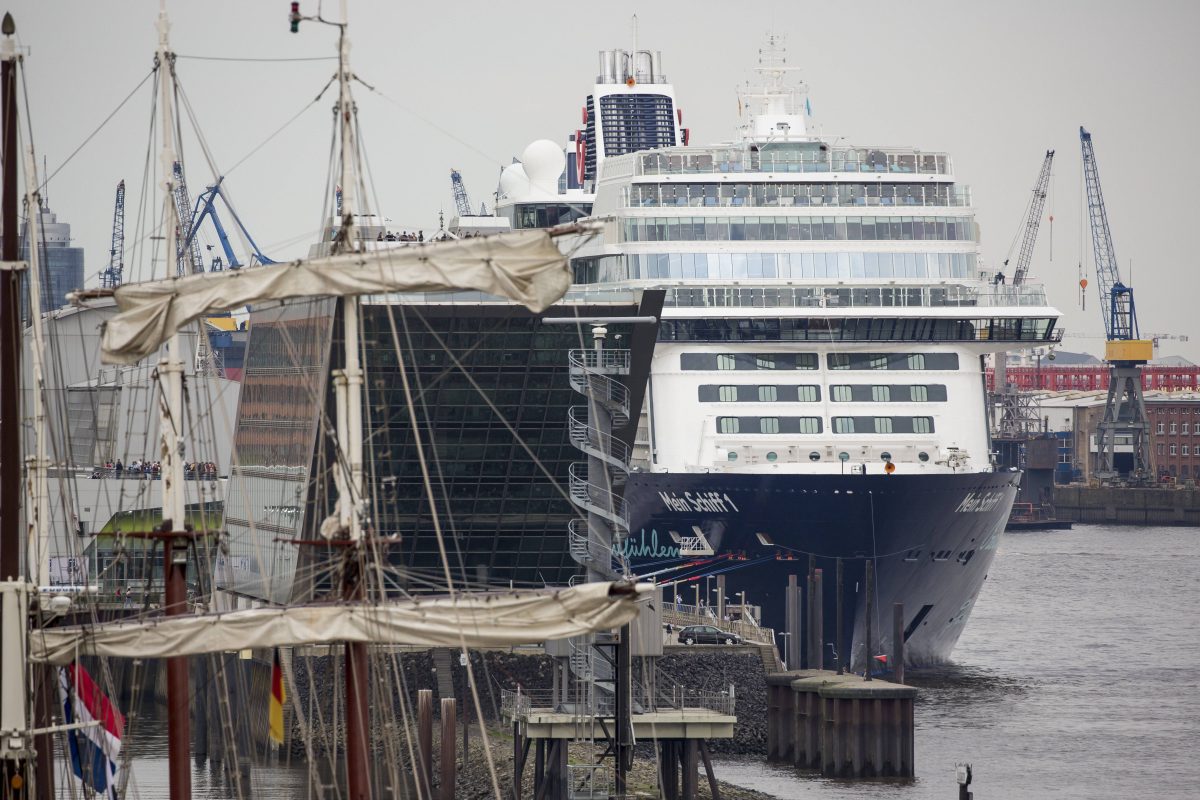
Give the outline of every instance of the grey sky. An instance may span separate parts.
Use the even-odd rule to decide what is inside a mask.
[[[1195,312],[1194,242],[1200,167],[1197,155],[1200,4],[1192,2],[800,2],[613,2],[599,6],[541,2],[432,4],[350,2],[354,69],[383,96],[356,89],[367,154],[383,210],[397,229],[436,229],[438,209],[452,210],[448,170],[461,169],[475,205],[491,199],[499,169],[536,137],[560,141],[579,124],[580,108],[594,78],[597,50],[632,45],[631,14],[639,14],[639,46],[660,50],[695,143],[729,139],[736,123],[735,86],[748,76],[766,31],[787,34],[791,61],[809,83],[814,114],[825,134],[857,144],[904,145],[951,152],[959,181],[973,187],[986,261],[997,265],[1007,256],[1045,149],[1059,151],[1047,209],[1053,216],[1053,263],[1048,262],[1051,227],[1044,223],[1033,273],[1045,282],[1069,332],[1103,333],[1093,278],[1083,312],[1076,287],[1081,240],[1090,259],[1090,234],[1082,229],[1078,125],[1092,131],[1121,270],[1135,287],[1143,333],[1184,334],[1190,343],[1165,342],[1160,355],[1180,354],[1200,362],[1200,315]],[[158,0],[74,2],[24,0],[11,5],[27,60],[36,146],[53,171],[152,68]],[[230,173],[227,182],[243,217],[267,253],[278,258],[302,254],[319,227],[329,143],[332,95],[327,95],[255,156]],[[219,167],[226,170],[313,99],[334,69],[333,62],[241,63],[180,59],[177,70]],[[127,244],[133,240],[146,160],[149,83],[50,184],[50,204],[86,251],[90,281],[106,265],[115,183],[127,180]],[[285,0],[170,2],[173,48],[181,55],[274,58],[333,55],[334,29],[308,22],[290,35]],[[193,195],[210,180],[192,135],[184,144]],[[1100,351],[1100,339],[1070,338],[1066,349]],[[316,11],[317,0],[301,0],[304,14]]]

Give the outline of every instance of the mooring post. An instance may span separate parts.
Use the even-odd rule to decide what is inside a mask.
[[[785,597],[785,623],[786,629],[785,659],[789,669],[797,669],[800,665],[800,644],[799,640],[800,626],[799,614],[800,610],[798,579],[795,574],[789,574]]]
[[[843,615],[843,591],[844,571],[842,558],[837,558],[836,563],[836,622],[835,641],[837,664],[837,673],[840,675],[845,673],[846,657],[843,645],[844,641],[843,632],[844,628]]]
[[[816,565],[816,556],[810,555],[808,559],[808,566],[806,580],[806,594],[804,632],[804,651],[801,656],[801,667],[810,669],[814,668],[816,661],[814,655],[815,646],[813,641],[814,635],[813,615],[815,592],[814,580]]]
[[[904,668],[905,652],[904,629],[904,606],[902,602],[895,602],[893,618],[893,654],[892,652],[894,680],[900,684],[904,684]]]
[[[522,747],[520,723],[515,718],[512,724],[513,736],[513,783],[512,790],[514,800],[521,800],[522,792],[523,770]],[[534,792],[538,792],[538,782],[535,777]]]
[[[420,689],[418,693],[418,737],[419,779],[422,785],[424,797],[432,798],[432,707],[433,693],[431,689]]]
[[[866,596],[865,609],[865,681],[871,681],[872,662],[874,658],[872,641],[873,637],[872,619],[874,611],[873,601],[874,587],[874,565],[873,560],[867,559],[865,566],[865,583],[864,587]]]
[[[456,739],[455,730],[457,714],[456,702],[455,698],[441,698],[440,778],[439,793],[441,800],[454,800],[456,783],[456,755],[455,751]]]
[[[718,619],[723,622],[726,620],[726,585],[725,581],[726,577],[723,573],[717,576],[717,609]]]
[[[824,669],[823,599],[823,569],[814,569],[813,578],[814,588],[811,621],[811,625],[813,632],[812,638],[815,648],[815,653],[809,657],[810,667],[820,670]]]

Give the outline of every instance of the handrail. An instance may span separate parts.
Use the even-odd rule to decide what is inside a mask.
[[[587,415],[587,408],[583,406],[573,406],[568,409],[568,422],[570,438],[580,450],[597,457],[623,470],[627,469],[630,453],[629,447],[622,441],[611,435],[601,431],[585,419],[579,417]]]

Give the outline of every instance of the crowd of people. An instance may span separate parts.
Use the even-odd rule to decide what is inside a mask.
[[[94,468],[90,478],[97,479],[104,477],[131,477],[157,479],[161,477],[162,466],[160,461],[154,461],[137,459],[126,465],[119,458],[114,461],[108,461],[101,467]],[[216,463],[211,462],[187,462],[184,466],[184,477],[189,480],[202,479],[216,479],[218,471]]]
[[[381,231],[377,237],[377,241],[400,242],[425,242],[423,231],[419,231],[415,233],[410,233],[407,231],[398,234],[389,231],[387,232]]]

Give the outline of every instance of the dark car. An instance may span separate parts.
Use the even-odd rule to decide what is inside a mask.
[[[678,635],[678,642],[688,645],[697,644],[721,644],[732,645],[741,643],[741,637],[736,634],[723,631],[713,626],[705,625],[696,625],[682,628]]]

